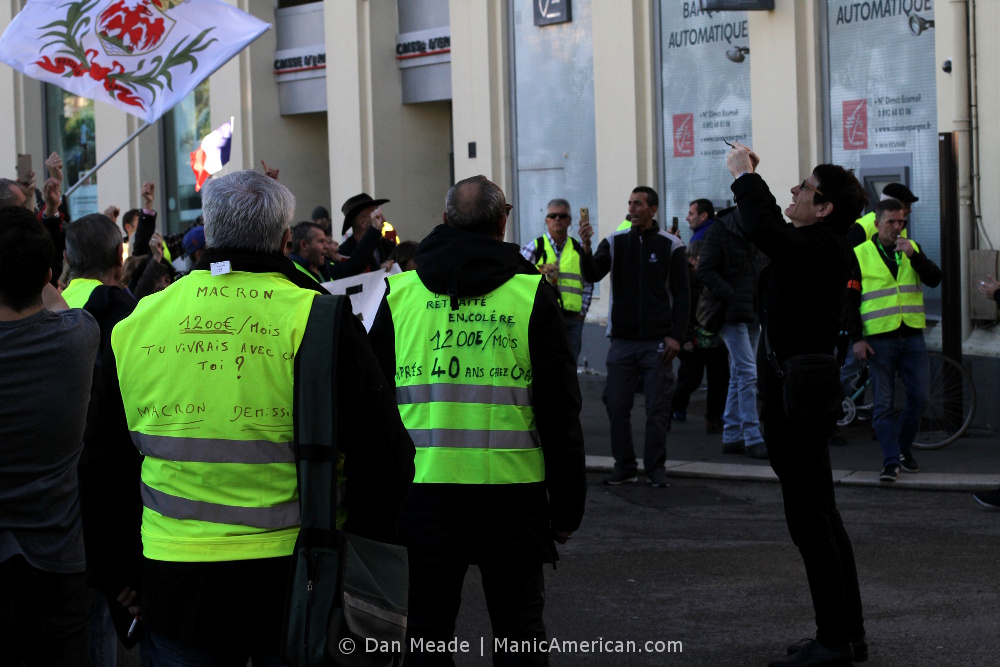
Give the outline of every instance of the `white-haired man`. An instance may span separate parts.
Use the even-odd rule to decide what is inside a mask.
[[[240,171],[209,181],[202,193],[207,248],[193,272],[164,290],[141,301],[133,315],[115,328],[112,341],[128,426],[144,459],[141,471],[143,564],[142,617],[154,665],[161,656],[182,652],[207,664],[281,664],[279,654],[289,566],[299,527],[293,411],[297,354],[308,329],[317,325],[310,315],[320,286],[294,268],[282,252],[289,238],[295,199],[285,186],[259,172]],[[319,332],[336,346],[338,414],[334,415],[350,506],[338,506],[337,528],[383,541],[393,541],[397,515],[413,475],[413,445],[402,424],[392,394],[371,351],[363,328],[345,303],[340,329]]]

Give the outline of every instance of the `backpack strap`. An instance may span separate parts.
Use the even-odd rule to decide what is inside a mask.
[[[545,263],[546,258],[547,254],[544,241],[544,237],[539,237],[535,240],[536,256],[536,263]]]
[[[294,364],[294,432],[301,524],[299,543],[304,545],[335,544],[338,532],[336,526],[339,499],[336,491],[338,458],[337,425],[337,350],[345,296],[322,295],[315,298]]]

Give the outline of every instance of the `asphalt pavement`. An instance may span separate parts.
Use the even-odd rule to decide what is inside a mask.
[[[581,418],[588,457],[588,499],[583,525],[561,551],[557,570],[546,569],[546,621],[551,665],[672,665],[726,667],[761,666],[783,654],[786,644],[815,634],[814,616],[801,559],[786,530],[780,490],[767,462],[721,452],[721,436],[705,434],[703,389],[693,394],[686,423],[674,422],[667,439],[669,488],[654,488],[643,482],[611,488],[600,483],[611,464],[607,417],[601,399],[604,376],[580,374],[584,406]],[[989,431],[973,431],[944,449],[914,452],[922,470],[891,484],[877,482],[882,458],[868,421],[843,429],[848,445],[831,447],[838,505],[854,545],[865,612],[872,667],[992,667],[1000,662],[1000,511],[986,511],[973,501],[970,491],[1000,485],[1000,437]],[[489,665],[493,642],[477,569],[470,568],[455,636],[468,650],[455,656],[457,665]],[[632,427],[640,444],[644,427],[643,397],[637,394]],[[119,654],[119,665],[138,665],[137,650]]]

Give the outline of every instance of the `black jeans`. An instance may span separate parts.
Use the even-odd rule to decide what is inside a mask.
[[[707,370],[707,394],[706,419],[716,420],[721,422],[725,408],[730,374],[727,348],[723,345],[712,348],[696,348],[690,352],[681,352],[680,357],[680,364],[677,376],[677,386],[671,402],[671,412],[686,412],[690,401],[690,396],[700,385]]]
[[[49,573],[33,567],[19,554],[0,564],[0,650],[3,664],[35,666],[82,667],[87,663],[92,602],[92,593],[86,582],[86,573],[62,574]]]
[[[785,514],[790,536],[802,555],[815,612],[818,641],[826,646],[837,647],[847,644],[852,638],[864,635],[864,622],[857,572],[852,545],[836,505],[828,443],[834,424],[833,420],[822,423],[789,421],[785,415],[782,406],[780,382],[767,369],[759,367],[758,372],[763,375],[764,407],[763,413],[764,437],[772,468],[778,476],[782,490]]]
[[[524,651],[524,647],[532,648],[547,637],[542,615],[544,604],[544,580],[541,563],[504,562],[478,564],[494,639],[483,638],[483,655],[493,653],[493,665],[548,665],[548,653]],[[422,562],[411,553],[409,577],[409,605],[405,663],[407,667],[434,665],[454,666],[452,651],[434,652],[419,649],[429,642],[443,646],[455,639],[456,619],[461,602],[461,592],[469,564]],[[461,637],[457,640],[469,642],[467,647],[458,649],[480,657],[480,637]]]

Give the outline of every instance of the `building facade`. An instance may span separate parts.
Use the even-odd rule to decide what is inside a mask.
[[[911,219],[911,234],[946,273],[946,288],[927,291],[930,346],[942,346],[942,322],[951,323],[981,395],[979,423],[1000,429],[993,407],[1000,355],[996,308],[973,289],[982,276],[999,268],[993,240],[1000,241],[1000,191],[987,185],[1000,180],[1000,81],[985,65],[1000,48],[991,31],[1000,24],[1000,3],[977,0],[612,0],[226,0],[273,27],[123,150],[73,195],[72,214],[137,205],[142,181],[156,182],[162,232],[182,231],[200,211],[188,157],[209,130],[235,117],[230,170],[274,165],[297,199],[299,220],[320,204],[330,209],[336,229],[341,202],[360,191],[391,200],[383,209],[403,239],[419,240],[441,220],[444,192],[456,180],[482,172],[502,186],[514,208],[508,238],[521,244],[543,232],[545,204],[553,197],[567,198],[575,211],[586,208],[601,237],[611,233],[625,217],[628,194],[636,184],[653,185],[660,193],[659,221],[668,228],[675,217],[685,240],[688,201],[705,196],[720,207],[732,204],[723,140],[747,142],[763,157],[760,170],[779,200],[820,161],[853,167],[873,194],[887,181],[902,180],[920,197]],[[142,123],[105,104],[78,98],[0,66],[0,115],[9,131],[0,134],[0,150],[12,172],[17,153],[33,154],[36,171],[52,149],[64,155],[69,183],[124,141]],[[598,287],[590,316],[593,339],[607,311],[606,284]],[[0,0],[0,27],[5,27],[23,4],[18,0]]]

